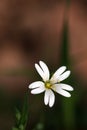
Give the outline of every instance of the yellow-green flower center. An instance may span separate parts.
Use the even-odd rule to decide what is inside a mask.
[[[46,82],[45,85],[46,88],[50,89],[52,86],[53,85],[49,82]]]

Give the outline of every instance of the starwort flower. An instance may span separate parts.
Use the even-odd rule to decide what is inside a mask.
[[[42,61],[40,61],[38,66],[38,64],[35,64],[35,67],[37,71],[43,80],[44,81],[38,81],[34,82],[29,85],[29,88],[32,89],[31,92],[33,94],[38,94],[44,92],[45,92],[44,97],[44,101],[45,105],[48,105],[48,103],[51,108],[54,104],[55,100],[55,96],[53,92],[54,91],[62,95],[62,96],[69,97],[72,95],[68,92],[66,91],[73,91],[73,88],[69,85],[61,83],[60,82],[64,80],[68,77],[69,77],[70,73],[70,71],[69,70],[65,72],[64,71],[66,70],[66,66],[63,66],[58,69],[57,70],[52,76],[50,79],[50,72],[46,64]]]

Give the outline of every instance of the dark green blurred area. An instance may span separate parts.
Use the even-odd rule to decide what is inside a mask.
[[[87,105],[86,101],[87,97],[86,90],[81,89],[81,87],[78,82],[79,81],[74,79],[74,81],[72,80],[69,81],[69,85],[70,84],[74,86],[74,92],[72,92],[72,94],[71,98],[68,99],[60,95],[56,94],[56,101],[54,106],[52,107],[54,108],[49,108],[48,106],[44,106],[43,98],[43,94],[39,95],[30,95],[30,92],[29,95],[29,115],[28,122],[26,130],[30,129],[41,130],[47,130],[49,129],[54,130],[52,129],[58,130],[58,129],[62,130],[77,129],[75,130],[86,129],[87,127]],[[0,129],[7,130],[11,129],[15,124],[15,107],[17,107],[21,110],[23,106],[23,104],[25,93],[21,96],[14,96],[14,97],[2,92],[0,95]],[[38,127],[42,126],[41,127],[41,128]],[[73,77],[72,75],[71,77]]]
[[[31,68],[27,70],[28,64],[26,68],[18,69],[16,69],[1,73],[0,76],[5,75],[5,77],[11,78],[13,82],[12,83],[6,81],[8,83],[3,85],[1,82],[0,87],[0,130],[11,130],[14,125],[15,127],[15,110],[16,106],[19,110],[22,110],[23,106],[24,98],[27,91],[28,93],[29,114],[28,121],[26,126],[26,130],[86,130],[87,128],[87,100],[86,102],[87,96],[87,90],[86,86],[87,84],[81,81],[77,74],[73,70],[73,65],[72,60],[69,54],[70,47],[69,30],[69,25],[66,19],[63,23],[63,27],[61,35],[61,40],[60,50],[60,56],[56,57],[57,60],[58,57],[58,61],[56,60],[56,64],[54,63],[55,59],[51,61],[51,56],[48,54],[53,55],[52,53],[50,54],[50,44],[46,47],[44,48],[49,50],[48,53],[43,51],[41,55],[36,53],[37,54],[39,58],[35,57],[36,58],[31,61],[33,61],[30,67]],[[48,108],[50,107],[44,105],[43,98],[43,94],[37,95],[32,95],[30,94],[30,90],[28,90],[28,85],[33,81],[40,80],[40,78],[36,72],[34,68],[34,60],[37,61],[37,59],[41,58],[42,55],[42,59],[39,60],[46,60],[47,64],[49,67],[52,73],[60,66],[65,65],[71,70],[71,74],[69,78],[63,82],[72,85],[75,91],[71,92],[71,98],[67,98],[63,97],[62,96],[55,93],[56,97],[56,101],[54,106],[52,107],[54,108]],[[13,84],[14,87],[19,89],[16,92],[15,89],[11,88],[11,91],[9,91],[10,87],[7,92],[4,88],[10,85],[10,86]],[[28,36],[25,36],[23,40],[28,42],[27,39]],[[12,79],[16,77],[21,77],[20,80],[16,79],[14,80]],[[35,44],[32,45],[32,41],[30,46],[34,47]],[[46,46],[44,45],[39,44],[39,48],[41,46]],[[38,39],[35,39],[36,43],[38,43]],[[30,38],[33,37],[33,33],[32,36],[30,34]],[[52,43],[51,47],[55,45],[53,44]],[[31,51],[33,54],[32,50],[31,48]],[[53,58],[55,57],[55,53],[54,56]],[[25,111],[27,111],[26,108]],[[49,40],[49,35],[48,38]]]

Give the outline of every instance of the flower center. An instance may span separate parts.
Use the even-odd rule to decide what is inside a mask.
[[[50,82],[46,82],[45,85],[46,88],[50,89],[52,85]]]

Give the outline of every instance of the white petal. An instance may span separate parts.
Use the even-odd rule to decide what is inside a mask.
[[[55,91],[58,93],[62,95],[63,96],[67,97],[71,97],[71,94],[70,93],[66,91],[61,89],[60,91]]]
[[[55,100],[55,96],[53,92],[51,90],[50,93],[49,105],[51,108],[54,104]]]
[[[57,70],[53,75],[51,79],[52,82],[54,83],[58,82],[58,79],[61,74],[66,70],[66,66],[63,66],[58,69]]]
[[[48,89],[47,88],[45,92],[44,101],[45,105],[49,104],[49,105],[51,108],[54,104],[55,100],[55,96],[53,92],[51,91],[53,90]]]
[[[44,81],[45,76],[44,78],[44,72],[43,71],[38,64],[35,64],[35,67],[37,71]]]
[[[46,106],[49,102],[49,89],[46,89],[44,97],[44,102]]]
[[[72,95],[68,92],[62,89],[61,85],[59,84],[55,84],[52,88],[54,91],[62,95],[62,96],[69,97]]]
[[[69,85],[60,83],[59,85],[62,89],[70,91],[71,91],[75,90]]]
[[[43,71],[45,76],[44,81],[45,81],[49,80],[49,76],[50,76],[48,67],[47,66],[43,61],[40,61],[39,63]]]
[[[32,83],[29,85],[30,90],[31,89],[39,87],[43,87],[44,85],[45,84],[41,81],[37,81]]]
[[[54,74],[53,76],[56,76],[54,77],[59,76],[66,70],[66,66],[63,66],[58,69],[57,70]]]
[[[61,81],[65,80],[68,76],[69,78],[69,76],[71,72],[70,71],[66,71],[66,72],[61,75],[60,75],[58,80]]]
[[[31,90],[31,93],[34,94],[39,94],[45,91],[45,90],[44,86],[43,88],[38,88]]]

